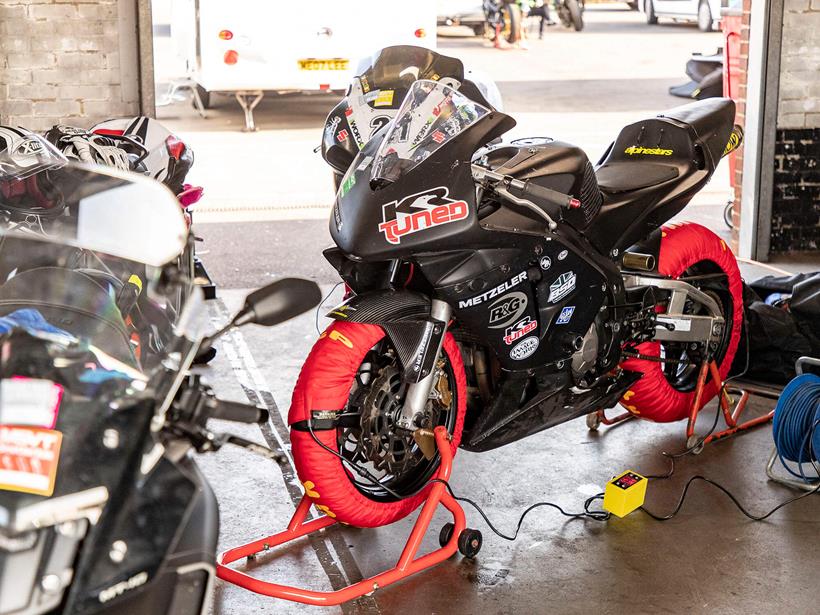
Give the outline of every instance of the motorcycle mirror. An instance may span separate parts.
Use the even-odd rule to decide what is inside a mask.
[[[286,278],[274,282],[251,293],[246,299],[244,306],[229,323],[219,330],[202,340],[195,363],[204,363],[212,359],[216,351],[212,349],[214,342],[233,327],[254,324],[265,326],[273,326],[296,316],[316,306],[322,298],[318,285],[312,281],[295,278]]]
[[[232,322],[233,326],[242,326],[246,324],[256,324],[264,326],[272,326],[290,319],[316,306],[322,299],[321,292],[317,284],[311,281],[297,278],[286,278],[274,282],[255,291],[248,296],[242,309],[235,317]]]

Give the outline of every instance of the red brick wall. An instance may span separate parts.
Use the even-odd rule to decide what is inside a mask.
[[[742,126],[745,125],[746,96],[749,41],[749,31],[751,4],[751,0],[743,0],[743,10],[741,36],[739,77],[740,81],[737,102],[737,108],[736,123]],[[740,215],[742,183],[743,146],[736,151],[736,163],[734,177],[734,197],[732,243],[733,250],[737,251],[738,245],[738,232],[740,225]]]

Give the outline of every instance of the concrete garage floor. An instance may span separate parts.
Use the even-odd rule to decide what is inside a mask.
[[[749,522],[721,493],[702,483],[694,485],[679,516],[662,524],[639,512],[606,522],[567,520],[554,511],[542,508],[528,515],[517,541],[509,543],[493,535],[474,510],[465,506],[469,526],[482,530],[485,546],[473,562],[456,556],[437,567],[342,608],[312,609],[316,612],[483,614],[542,613],[817,613],[816,603],[801,572],[816,568],[819,524],[814,495],[787,507],[765,522]],[[582,420],[575,420],[497,450],[479,454],[458,451],[451,484],[456,493],[477,501],[500,531],[511,535],[522,511],[535,501],[553,501],[569,511],[580,511],[587,496],[601,491],[608,478],[629,468],[645,474],[664,474],[669,467],[658,451],[680,451],[684,446],[684,424],[661,425],[635,421],[590,433]],[[316,337],[312,313],[270,330],[251,327],[226,339],[212,365],[204,370],[221,395],[239,400],[262,398],[274,411],[272,425],[224,428],[287,450],[285,424],[291,389],[301,362]],[[244,451],[224,449],[219,454],[199,458],[220,502],[222,525],[220,548],[227,548],[275,533],[285,526],[301,493],[290,464],[279,468]],[[303,539],[277,557],[261,558],[252,571],[261,578],[326,590],[379,572],[396,562],[413,519],[378,529],[333,528],[312,544]],[[771,428],[767,426],[706,447],[702,454],[680,460],[672,479],[650,481],[646,507],[660,515],[672,510],[688,477],[699,473],[726,485],[753,513],[761,514],[796,492],[766,481],[764,466],[771,448]],[[301,613],[309,608],[259,596],[219,582],[216,593],[214,613]],[[210,308],[215,325],[240,304],[244,293],[226,289]],[[422,549],[436,548],[438,529],[449,519],[440,512]],[[748,417],[766,412],[771,402],[752,398]],[[709,429],[713,413],[701,416],[700,434]]]
[[[260,596],[217,582],[213,613],[512,613],[817,613],[817,604],[803,573],[817,567],[818,522],[815,496],[796,502],[762,524],[746,520],[724,496],[705,484],[695,484],[679,517],[661,524],[639,512],[605,523],[564,519],[555,511],[540,508],[527,518],[517,541],[509,543],[493,535],[473,509],[465,507],[469,526],[482,530],[485,546],[473,562],[457,556],[435,568],[341,608],[312,608]],[[184,136],[198,154],[191,180],[207,187],[195,231],[204,239],[201,254],[219,287],[219,299],[208,306],[214,328],[239,307],[247,290],[284,275],[314,278],[328,293],[338,278],[320,254],[329,243],[327,218],[332,197],[329,170],[312,150],[319,142],[324,116],[336,100],[324,97],[269,97],[257,109],[258,134],[240,134],[241,113],[235,102],[224,97],[202,122],[184,104],[160,109],[160,118]],[[645,26],[641,16],[618,5],[589,6],[582,34],[551,27],[543,41],[530,41],[530,51],[498,52],[475,38],[439,38],[439,48],[489,72],[498,82],[508,111],[520,122],[515,135],[547,134],[580,144],[594,161],[623,125],[684,102],[666,94],[667,87],[685,81],[684,66],[691,51],[709,52],[721,44],[721,34],[703,34],[688,25]],[[456,493],[476,500],[502,532],[513,533],[521,511],[534,502],[548,500],[574,512],[613,475],[630,468],[645,474],[665,473],[668,465],[658,452],[684,448],[684,424],[659,425],[633,421],[592,434],[578,419],[487,454],[458,453],[451,483]],[[288,452],[286,416],[293,384],[317,333],[313,314],[269,330],[251,327],[225,338],[215,361],[203,371],[223,398],[263,402],[271,408],[273,421],[261,427],[226,424],[218,426]],[[302,492],[290,463],[279,467],[244,451],[228,449],[199,459],[221,502],[221,549],[275,533],[286,525]],[[254,564],[253,574],[265,579],[328,590],[379,572],[395,563],[413,521],[408,519],[393,526],[371,530],[333,528],[314,541],[304,540]],[[682,459],[672,479],[650,482],[646,506],[659,514],[672,510],[688,477],[699,473],[723,483],[756,514],[766,511],[795,492],[766,481],[764,466],[771,448],[771,428],[767,426],[709,447],[699,456]],[[728,175],[725,165],[681,217],[700,221],[728,239],[721,215],[728,192]],[[448,517],[439,513],[422,550],[436,548],[438,530]],[[770,409],[768,400],[752,400],[749,417]],[[701,416],[700,432],[710,428],[712,414]],[[744,269],[744,275],[754,279],[764,272]]]

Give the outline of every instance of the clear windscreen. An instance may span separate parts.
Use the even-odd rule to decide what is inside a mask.
[[[189,232],[178,200],[158,182],[132,174],[72,163],[28,135],[16,133],[16,141],[5,140],[5,147],[0,150],[0,344],[9,335],[26,333],[33,339],[48,339],[57,354],[82,349],[110,357],[115,362],[146,374],[159,364],[174,339],[174,326],[183,308],[183,298],[190,295],[191,279],[185,275],[159,280],[164,265],[182,266]]]
[[[61,358],[88,355],[86,363],[95,365],[94,369],[128,373],[127,368],[146,375],[159,365],[174,343],[174,326],[180,316],[182,281],[161,280],[161,268],[95,251],[58,243],[31,233],[8,233],[0,235],[0,346],[12,335],[26,334],[34,340],[46,342],[55,365],[64,363]],[[27,357],[26,345],[18,346],[16,353],[24,363],[33,361],[38,343],[31,341],[32,357]]]
[[[437,81],[444,77],[452,78],[460,82],[464,79],[464,67],[460,60],[441,55],[429,49],[413,46],[393,46],[382,49],[359,65],[357,72],[364,94],[378,91],[383,93],[382,102],[386,103],[388,98],[395,98],[396,102],[400,101],[403,94],[418,80],[432,80]],[[399,91],[400,95],[394,96],[385,91]]]
[[[386,136],[374,158],[371,179],[378,182],[395,182],[404,174],[410,171],[447,143],[456,138],[490,112],[488,108],[471,100],[451,87],[435,81],[422,80],[413,83],[395,118],[391,121]]]
[[[134,261],[157,266],[174,261],[186,246],[188,230],[182,209],[177,199],[159,182],[131,173],[115,171],[107,168],[69,162],[42,139],[25,138],[26,146],[19,140],[10,144],[0,139],[0,233],[32,233],[55,242],[93,250]],[[21,147],[25,147],[27,153],[21,154]]]

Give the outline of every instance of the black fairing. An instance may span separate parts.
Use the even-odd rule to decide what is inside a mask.
[[[351,185],[347,191],[337,196],[330,222],[330,233],[337,246],[346,254],[362,260],[373,261],[410,257],[423,252],[437,252],[455,249],[456,241],[462,243],[480,234],[476,204],[476,192],[471,172],[471,157],[477,149],[514,126],[514,119],[497,112],[484,117],[455,139],[447,142],[422,163],[404,174],[400,181],[380,189],[371,188],[370,175],[372,161],[386,133],[382,130],[367,143],[356,160],[347,181]],[[389,243],[386,232],[380,231],[380,225],[385,222],[391,207],[398,206],[408,197],[439,189],[445,188],[447,199],[465,203],[467,217],[402,237],[397,243]]]
[[[106,518],[99,531],[95,532],[93,544],[84,549],[82,561],[89,566],[80,568],[80,574],[87,573],[86,584],[77,583],[79,590],[72,593],[67,612],[96,614],[141,615],[147,613],[167,613],[177,615],[198,615],[207,596],[208,583],[214,561],[218,535],[218,506],[215,496],[199,470],[189,457],[175,464],[163,458],[145,483],[128,486],[121,505]],[[101,604],[100,591],[131,578],[143,571],[149,572],[148,582]],[[125,563],[118,565],[112,564],[107,556],[111,541],[119,538],[127,542],[129,549]],[[104,580],[103,584],[95,586],[92,579]]]

